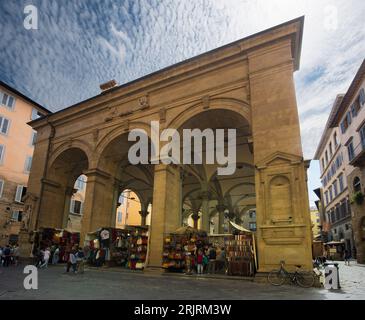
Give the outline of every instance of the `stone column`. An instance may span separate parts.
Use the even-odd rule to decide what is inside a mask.
[[[63,217],[62,227],[63,229],[67,228],[68,223],[68,219],[70,211],[70,205],[73,194],[75,194],[77,191],[78,190],[72,187],[66,187],[65,194],[64,212]]]
[[[219,234],[223,234],[224,232],[224,228],[225,218],[224,211],[226,208],[226,206],[220,204],[220,205],[215,206],[218,212],[219,216],[218,222],[219,220],[218,232]]]
[[[117,209],[120,205],[119,200],[120,195],[123,191],[125,188],[125,187],[122,182],[118,179],[115,178],[114,181],[113,200],[113,205],[110,224],[113,227],[115,227],[116,223],[116,219]]]
[[[64,220],[65,206],[66,193],[67,187],[55,181],[47,179],[42,179],[41,182],[43,184],[43,188],[42,199],[39,199],[39,214],[36,221],[34,230],[38,230],[43,227],[48,228],[55,228],[59,229],[63,227]]]
[[[284,38],[277,42],[269,44],[259,50],[248,54],[251,113],[254,153],[256,201],[257,205],[257,233],[259,272],[267,272],[279,266],[280,261],[284,260],[289,270],[294,270],[296,265],[302,265],[304,270],[312,270],[311,227],[306,179],[306,165],[303,158],[298,114],[293,77],[294,67],[293,63],[292,40]]]
[[[193,224],[194,222],[193,227],[196,229],[198,229],[198,222],[200,217],[199,216],[199,212],[194,212],[191,217],[193,220]]]
[[[147,209],[146,209],[139,211],[140,216],[141,214],[141,226],[146,226],[146,220],[147,216],[149,213]]]
[[[210,219],[209,200],[209,196],[208,192],[202,192],[201,196],[202,200],[202,229],[208,233],[209,235],[210,231]]]
[[[147,262],[147,266],[161,268],[162,260],[162,255],[164,234],[175,231],[179,226],[180,217],[181,212],[179,211],[181,199],[180,197],[181,193],[180,173],[177,167],[172,165],[157,164],[159,165],[155,165],[153,197],[153,212],[151,217],[150,236]]]
[[[114,195],[114,185],[110,179],[110,175],[98,169],[93,169],[84,173],[88,177],[87,184],[87,188],[85,196],[84,211],[82,219],[81,236],[80,244],[84,245],[85,236],[88,232],[92,232],[103,227],[111,227],[111,217],[113,213],[112,211],[115,206],[113,205]]]

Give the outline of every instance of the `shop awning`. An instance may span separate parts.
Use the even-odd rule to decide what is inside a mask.
[[[325,245],[338,245],[343,244],[343,242],[337,241],[333,241],[325,243]]]
[[[246,229],[241,226],[240,226],[236,224],[231,221],[230,220],[230,224],[235,228],[240,231],[246,232],[248,233],[252,233],[252,231]]]

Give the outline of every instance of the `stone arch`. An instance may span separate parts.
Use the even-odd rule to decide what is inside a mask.
[[[248,103],[240,100],[229,98],[217,98],[209,100],[209,108],[205,108],[203,101],[188,107],[185,111],[178,115],[170,121],[166,127],[178,129],[187,121],[197,115],[211,110],[230,110],[237,113],[247,120],[247,121],[251,127],[251,113],[250,108]]]
[[[48,164],[48,168],[51,168],[54,162],[60,155],[68,150],[73,149],[78,149],[84,152],[88,160],[89,166],[89,167],[93,167],[92,166],[94,155],[93,150],[90,144],[86,142],[79,139],[72,139],[74,140],[67,141],[56,147],[53,151],[49,159]]]
[[[69,144],[66,146],[60,146],[57,153],[54,153],[51,159],[46,177],[42,182],[43,186],[43,201],[40,202],[40,206],[38,227],[42,227],[65,228],[67,225],[67,221],[70,208],[70,201],[74,191],[74,186],[76,179],[90,168],[90,162],[87,154],[84,148],[74,147]]]
[[[145,130],[150,141],[150,125],[144,122],[140,121],[133,121],[127,124],[127,126],[123,125],[117,127],[105,133],[104,135],[97,144],[96,149],[97,154],[101,154],[109,144],[111,142],[115,139],[126,134],[128,135],[129,132],[134,129],[141,129]]]

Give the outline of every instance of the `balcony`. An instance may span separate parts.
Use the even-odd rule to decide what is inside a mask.
[[[365,165],[365,140],[361,140],[363,141],[357,146],[356,147],[354,151],[354,157],[350,161],[350,165],[357,167],[364,167]]]

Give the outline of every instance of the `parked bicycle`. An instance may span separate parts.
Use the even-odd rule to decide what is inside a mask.
[[[293,283],[305,288],[308,288],[313,286],[315,279],[313,272],[309,272],[301,270],[301,266],[296,264],[296,269],[294,273],[288,272],[284,267],[286,261],[280,261],[280,269],[275,269],[270,272],[268,276],[268,280],[272,285],[279,286],[283,285],[288,278],[292,283]]]

